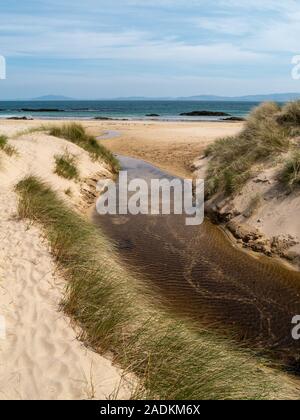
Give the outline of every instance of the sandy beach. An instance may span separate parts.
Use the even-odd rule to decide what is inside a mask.
[[[61,125],[62,121],[12,121],[0,120],[0,135],[7,135],[8,143],[16,152],[11,156],[0,150],[1,211],[3,216],[0,225],[1,248],[0,253],[0,315],[5,327],[4,335],[0,340],[0,399],[127,399],[133,391],[132,379],[113,363],[110,355],[101,355],[84,346],[77,338],[81,332],[62,311],[60,305],[65,293],[66,282],[59,270],[41,228],[35,223],[18,218],[18,197],[15,191],[16,184],[26,176],[33,175],[46,182],[70,208],[86,216],[86,209],[91,203],[86,201],[91,179],[112,178],[113,174],[106,163],[93,160],[85,150],[69,141],[51,136],[44,131],[35,131],[42,125]],[[192,163],[202,154],[205,147],[217,138],[238,133],[243,127],[243,123],[215,122],[183,123],[127,121],[83,121],[83,126],[113,152],[146,160],[164,170],[176,175],[189,177],[193,175]],[[68,180],[54,173],[54,157],[64,153],[74,156],[80,173],[80,180]]]
[[[80,123],[92,134],[98,137],[107,135],[105,133],[112,133],[111,138],[102,140],[107,148],[113,152],[129,156],[143,159],[157,166],[178,176],[190,176],[192,172],[190,167],[193,161],[201,155],[206,146],[219,137],[224,137],[234,135],[242,129],[244,123],[236,122],[168,122],[146,121],[122,121],[118,120],[112,121],[87,121],[81,120]],[[0,132],[7,135],[12,136],[21,131],[48,124],[62,124],[62,120],[54,121],[37,120],[31,121],[16,121],[0,120]]]
[[[124,155],[142,159],[147,161],[174,175],[186,177],[191,175],[191,165],[194,160],[202,154],[205,147],[217,138],[233,135],[241,130],[243,123],[235,122],[160,122],[149,121],[147,122],[135,121],[127,122],[117,121],[112,122],[97,123],[84,123],[95,136],[100,131],[104,132],[111,130],[120,134],[120,135],[108,140],[104,140],[104,144],[112,151]]]

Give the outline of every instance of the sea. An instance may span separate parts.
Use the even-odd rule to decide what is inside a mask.
[[[225,117],[206,116],[188,117],[179,114],[195,111],[204,111],[223,112],[233,117],[246,117],[253,108],[259,104],[258,102],[198,101],[182,101],[170,100],[166,101],[148,100],[127,100],[69,101],[55,101],[0,101],[0,118],[24,117],[36,119],[80,119],[85,120],[98,118],[134,120],[145,120],[182,121],[221,120]],[[152,114],[158,115],[153,118]]]

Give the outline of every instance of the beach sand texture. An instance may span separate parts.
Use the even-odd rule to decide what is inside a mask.
[[[108,140],[103,140],[103,142],[112,152],[145,160],[176,176],[191,177],[191,163],[202,154],[206,146],[219,137],[224,137],[237,134],[243,128],[243,123],[237,122],[164,122],[149,121],[147,122],[136,121],[128,122],[116,121],[95,124],[93,121],[86,125],[92,134],[99,135],[97,133],[109,130],[118,131],[120,135]]]

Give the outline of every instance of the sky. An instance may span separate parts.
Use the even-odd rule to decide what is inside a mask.
[[[21,99],[50,94],[63,95],[81,99],[94,99],[133,96],[188,96],[202,94],[225,95],[232,96],[250,94],[289,92],[300,92],[300,80],[294,80],[291,75],[293,66],[291,62],[294,55],[300,55],[300,1],[290,0],[217,0],[213,1],[191,0],[88,0],[83,1],[69,0],[12,0],[8,1],[0,0],[0,55],[5,57],[7,65],[7,79],[0,81],[0,99]]]

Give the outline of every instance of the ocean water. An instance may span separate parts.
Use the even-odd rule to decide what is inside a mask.
[[[180,116],[181,113],[205,110],[223,112],[235,117],[246,117],[253,107],[257,106],[259,102],[248,102],[192,101],[153,101],[104,100],[100,101],[0,101],[0,118],[23,117],[23,116],[42,119],[93,119],[97,117],[120,119],[138,120],[151,119],[147,114],[157,114],[160,116],[152,119],[165,120],[186,120],[190,121],[209,120],[220,120],[225,117],[192,117]]]

